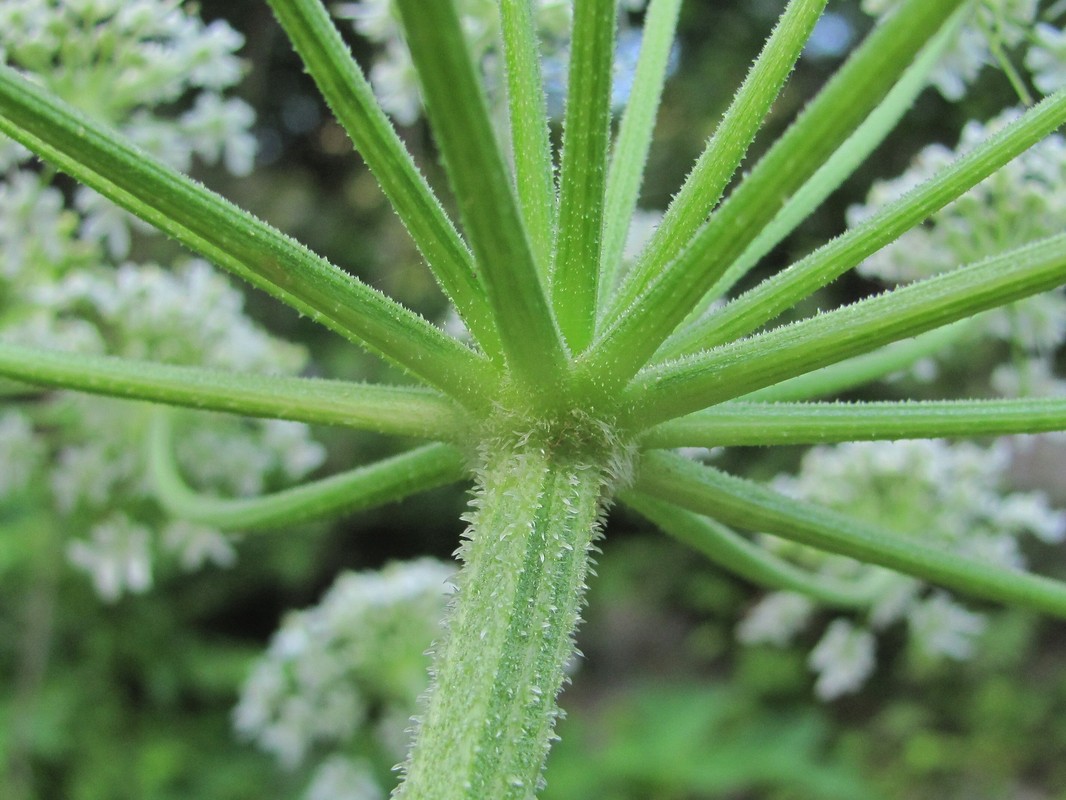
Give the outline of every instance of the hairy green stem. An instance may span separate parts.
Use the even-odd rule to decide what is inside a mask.
[[[434,682],[398,797],[407,800],[528,800],[536,795],[558,711],[555,698],[564,681],[566,664],[574,653],[572,636],[579,619],[592,545],[599,531],[607,478],[599,458],[562,450],[544,439],[533,439],[517,447],[500,447],[487,454],[468,520],[472,524],[460,552],[465,564],[458,578],[458,594],[448,620],[446,638],[438,648],[434,664]]]

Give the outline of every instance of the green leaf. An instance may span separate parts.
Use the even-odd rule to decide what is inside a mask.
[[[726,345],[706,353],[648,369],[640,375],[627,392],[636,419],[645,422],[659,422],[728,400],[892,342],[913,336],[1066,283],[1066,234],[1060,234],[958,269],[951,272],[916,282],[843,308]]]
[[[500,341],[483,288],[478,281],[472,257],[386,116],[377,103],[372,89],[341,38],[321,0],[270,0],[271,7],[323,96],[378,182],[435,276],[475,339],[492,356],[500,355]]]
[[[132,399],[261,417],[343,426],[383,433],[441,439],[460,439],[465,426],[463,413],[453,402],[431,390],[350,383],[341,381],[243,373],[40,349],[0,343],[0,374],[29,383]]]
[[[115,132],[91,120],[5,66],[0,66],[0,130],[79,180],[209,259],[328,327],[386,357],[467,405],[482,406],[485,391],[496,384],[495,373],[489,362],[394,301],[328,263],[296,241],[134,147]]]
[[[492,307],[508,363],[528,390],[541,392],[566,370],[566,356],[546,298],[509,176],[492,129],[485,100],[465,42],[453,0],[436,0],[430,4],[417,0],[396,0],[421,85],[428,115],[459,207],[461,219]]]
[[[658,425],[641,437],[644,446],[658,448],[812,444],[834,442],[928,438],[978,437],[1066,430],[1066,398],[1027,398],[1004,400],[975,400],[848,403],[762,403],[738,401],[723,404]]]
[[[560,327],[573,352],[582,352],[592,339],[595,322],[600,264],[609,135],[611,116],[610,106],[616,11],[616,0],[585,0],[574,5],[568,85],[561,160],[559,211],[551,275],[551,296]]]
[[[410,495],[461,480],[465,474],[464,460],[456,449],[448,445],[433,444],[339,474],[271,494],[254,497],[226,498],[198,493],[186,484],[174,459],[171,413],[155,414],[148,444],[149,472],[157,500],[174,517],[223,529],[244,531],[284,527],[328,516],[335,516],[398,501]]]
[[[727,525],[769,533],[796,542],[892,569],[974,597],[1015,605],[1066,618],[1066,583],[982,562],[961,554],[921,544],[921,540],[860,523],[836,512],[790,498],[752,482],[740,479],[673,455],[658,453],[646,455],[635,490],[714,518]]]

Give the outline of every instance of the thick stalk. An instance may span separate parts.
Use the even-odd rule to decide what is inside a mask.
[[[564,681],[566,663],[574,656],[573,632],[579,620],[593,540],[598,536],[608,482],[598,452],[586,457],[575,451],[563,452],[542,436],[515,447],[495,447],[486,460],[468,519],[471,525],[460,553],[465,563],[458,579],[458,593],[448,619],[446,637],[435,654],[434,683],[427,700],[424,715],[397,797],[409,800],[525,800],[535,798],[558,711],[556,696]]]

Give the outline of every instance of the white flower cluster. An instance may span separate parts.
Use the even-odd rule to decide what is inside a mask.
[[[242,294],[206,262],[190,259],[171,270],[152,263],[113,263],[109,258],[128,251],[130,232],[125,213],[98,197],[77,189],[72,205],[51,182],[51,173],[29,164],[26,152],[0,146],[7,156],[0,169],[0,336],[4,341],[81,353],[108,354],[180,364],[203,364],[230,371],[295,373],[305,365],[306,353],[271,336],[244,315]],[[222,22],[205,26],[188,6],[174,0],[74,0],[62,3],[39,0],[0,2],[0,51],[8,61],[88,113],[109,122],[176,167],[186,168],[193,154],[243,173],[250,167],[253,151],[250,108],[221,94],[243,73],[236,51],[243,39]],[[232,544],[215,530],[165,518],[150,498],[143,453],[148,407],[64,393],[39,394],[28,389],[12,396],[0,418],[0,509],[33,486],[71,538],[68,554],[71,564],[89,573],[99,594],[108,601],[150,587],[153,577],[153,552],[164,553],[184,569],[233,563]],[[186,415],[176,420],[181,432],[178,459],[188,480],[201,490],[224,494],[253,494],[274,484],[303,477],[324,460],[324,449],[310,439],[306,425],[276,422],[252,423],[220,415]]]
[[[994,65],[1002,58],[1009,58],[1009,51],[1028,46],[1024,62],[1037,89],[1048,94],[1066,85],[1066,43],[1063,30],[1047,22],[1038,22],[1040,0],[974,0],[967,11],[968,17],[963,23],[955,41],[949,47],[929,79],[945,98],[952,101],[961,99],[986,65]],[[892,11],[902,0],[862,0],[862,7],[868,14],[879,16]]]
[[[206,26],[194,12],[194,4],[173,0],[74,0],[58,3],[47,0],[7,0],[0,4],[0,55],[7,63],[26,72],[69,103],[115,127],[148,152],[179,170],[188,170],[194,156],[208,163],[222,162],[231,173],[243,175],[251,171],[257,144],[249,129],[255,119],[253,109],[241,100],[223,96],[241,77],[244,67],[235,52],[243,45],[243,37],[221,20]],[[75,192],[76,203],[84,216],[85,232],[103,240],[114,258],[128,254],[130,217],[87,188]],[[29,152],[0,137],[0,171],[29,159]],[[155,107],[179,110],[166,116],[155,113]]]
[[[275,756],[281,765],[290,770],[310,762],[318,765],[305,798],[339,797],[363,800],[387,796],[374,781],[368,763],[378,775],[386,774],[406,753],[407,729],[418,698],[428,685],[426,648],[439,636],[454,567],[430,558],[393,564],[377,572],[342,572],[317,606],[288,614],[246,681],[233,716],[238,732]],[[347,785],[341,794],[331,794],[332,786]]]
[[[382,46],[383,50],[371,67],[370,80],[381,105],[399,124],[410,125],[421,116],[422,105],[415,69],[409,52],[402,38],[399,17],[391,0],[357,0],[335,4],[332,12],[339,18],[350,20],[361,35]],[[548,98],[548,113],[555,118],[562,117],[567,79],[569,32],[573,0],[534,0],[532,7],[535,25],[540,36],[544,87]],[[498,97],[504,79],[501,36],[498,3],[494,0],[459,0],[457,6],[474,62],[481,65],[488,90]],[[629,94],[641,40],[640,33],[629,28],[623,15],[616,51],[615,78],[612,94],[612,106],[622,108]],[[644,5],[643,0],[623,0],[619,7],[620,11],[639,11]]]
[[[894,442],[851,443],[833,447],[815,447],[804,456],[798,475],[778,477],[775,486],[785,494],[835,509],[889,530],[920,537],[922,543],[1016,570],[1025,567],[1018,540],[1028,534],[1049,543],[1066,539],[1066,512],[1051,509],[1043,493],[1009,491],[1011,454],[1005,439],[985,448],[971,443],[949,444],[938,439]],[[809,665],[819,675],[815,691],[826,700],[859,689],[875,667],[876,633],[896,623],[906,622],[911,646],[924,657],[962,659],[969,657],[986,622],[983,617],[960,606],[945,593],[928,589],[922,582],[884,569],[766,536],[766,547],[835,584],[852,586],[866,601],[860,620],[841,617],[832,621],[810,655]],[[812,600],[792,592],[774,592],[752,608],[737,630],[740,640],[784,646],[810,624],[816,610]]]
[[[857,267],[860,274],[892,285],[928,277],[1061,231],[1061,221],[1066,210],[1066,139],[1055,134],[1038,143],[957,200],[933,215],[927,224],[913,229]],[[982,315],[981,334],[1008,343],[1035,359],[1047,361],[1066,339],[1066,294],[1061,290],[1041,294]],[[874,183],[865,205],[852,207],[848,213],[849,225],[859,224],[882,207],[928,179],[957,155],[969,151],[1021,114],[1012,108],[987,123],[970,122],[964,127],[956,152],[939,145],[928,146],[917,155],[909,169],[896,179]],[[1055,372],[1048,362],[1047,372]]]

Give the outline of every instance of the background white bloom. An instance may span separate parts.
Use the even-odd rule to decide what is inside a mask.
[[[1066,513],[1052,508],[1043,492],[1011,490],[1012,452],[1005,439],[986,447],[967,442],[952,444],[936,439],[892,442],[862,442],[813,448],[805,454],[797,475],[781,475],[773,482],[782,493],[834,509],[899,535],[920,538],[922,543],[1009,568],[1025,567],[1020,543],[1027,535],[1051,543],[1062,541],[1066,528]],[[851,586],[864,603],[855,616],[833,618],[808,661],[819,675],[815,692],[826,699],[857,690],[874,669],[875,634],[904,621],[912,648],[927,658],[967,659],[973,652],[986,625],[984,616],[964,608],[942,591],[932,591],[920,581],[885,569],[768,536],[761,539],[771,551],[838,585]],[[816,618],[814,602],[792,592],[773,592],[751,608],[736,630],[740,641],[786,646]]]
[[[273,755],[289,770],[307,762],[317,750],[330,753],[352,747],[359,737],[369,737],[378,756],[385,755],[389,763],[376,765],[386,773],[404,754],[408,740],[404,732],[414,711],[416,698],[427,688],[427,647],[441,634],[440,623],[450,591],[449,582],[455,567],[430,559],[394,563],[377,572],[341,573],[317,606],[286,615],[263,657],[256,663],[245,684],[233,716],[237,731]],[[348,774],[354,765],[329,759],[318,769],[306,796],[333,782],[329,775]],[[361,757],[374,758],[373,751]]]
[[[950,45],[933,72],[931,81],[946,99],[956,101],[962,98],[985,66],[997,64],[997,49],[1009,50],[1026,41],[1037,16],[1040,0],[974,0],[965,12],[967,16],[954,42]],[[862,7],[868,14],[879,16],[892,12],[899,4],[900,0],[862,0]]]
[[[85,187],[68,192],[52,184],[54,173],[37,168],[25,150],[1,141],[0,161],[0,336],[4,341],[62,350],[263,373],[292,374],[304,369],[307,357],[303,349],[275,338],[245,315],[243,294],[207,262],[189,258],[172,265],[125,261],[135,239],[149,228]],[[237,175],[250,171],[254,159],[253,112],[243,101],[225,95],[245,71],[238,53],[244,38],[223,22],[201,22],[194,4],[170,0],[75,0],[59,3],[37,0],[0,2],[0,51],[8,64],[26,72],[62,98],[107,123],[171,166],[187,170],[195,160],[220,164]],[[29,388],[12,399],[0,425],[0,501],[31,484],[40,488],[35,497],[50,497],[54,526],[67,534],[69,562],[88,573],[101,596],[109,600],[148,588],[158,556],[185,569],[232,564],[236,550],[217,530],[170,521],[152,501],[143,449],[150,409],[145,405]],[[179,466],[195,489],[220,495],[254,494],[303,477],[323,463],[325,452],[302,424],[244,421],[229,416],[187,413],[176,416]]]

